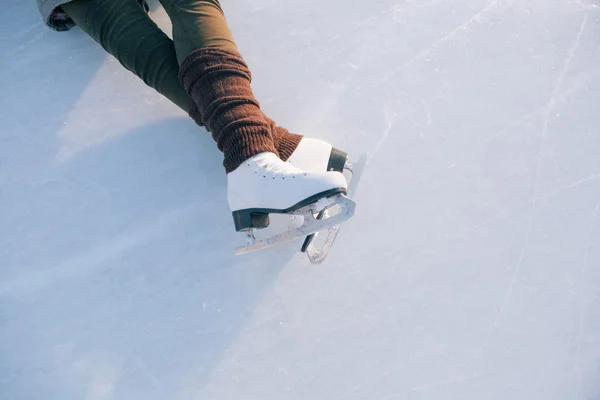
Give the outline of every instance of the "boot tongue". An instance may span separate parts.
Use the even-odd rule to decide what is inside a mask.
[[[275,176],[279,174],[286,173],[298,173],[302,172],[297,168],[288,163],[282,161],[276,154],[269,152],[264,152],[258,154],[252,158],[260,167],[265,169],[271,174]]]
[[[277,160],[278,158],[274,153],[268,152],[264,152],[256,155],[252,157],[252,160],[257,163],[260,167],[270,169],[270,167],[276,164],[277,164]]]

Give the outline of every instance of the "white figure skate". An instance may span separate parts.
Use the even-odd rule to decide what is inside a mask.
[[[236,231],[245,233],[249,239],[245,245],[236,249],[236,254],[242,254],[272,247],[299,238],[304,237],[340,224],[352,217],[356,204],[346,197],[347,185],[346,180],[341,173],[334,171],[306,171],[280,160],[278,156],[272,153],[265,152],[257,155],[246,161],[234,171],[228,174],[228,201],[233,217]],[[284,214],[302,217],[302,225],[264,239],[256,239],[254,231],[268,227],[270,214]],[[338,213],[326,219],[317,218],[320,213],[335,206]]]

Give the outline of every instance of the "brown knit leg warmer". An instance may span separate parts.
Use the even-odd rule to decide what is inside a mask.
[[[236,51],[209,47],[197,50],[188,55],[181,65],[179,78],[183,87],[199,108],[191,110],[190,115],[195,121],[209,130],[218,147],[224,154],[224,165],[227,173],[231,172],[249,158],[263,152],[272,152],[277,154],[274,144],[270,126],[265,119],[258,102],[254,97],[250,86],[251,74],[246,64]]]
[[[179,78],[188,95],[194,100],[196,107],[192,107],[188,114],[200,125],[204,126],[210,131],[218,147],[224,154],[224,165],[227,173],[231,172],[247,159],[262,152],[268,151],[277,154],[284,162],[288,159],[299,144],[302,136],[289,133],[285,128],[279,127],[261,111],[258,101],[254,97],[250,86],[251,74],[248,67],[238,52],[231,50],[210,47],[197,50],[186,57],[180,68]]]
[[[272,134],[274,145],[278,152],[280,159],[284,161],[287,161],[294,151],[295,151],[303,137],[302,135],[291,133],[286,129],[282,127],[276,125],[276,123],[265,115],[265,118],[269,125]]]

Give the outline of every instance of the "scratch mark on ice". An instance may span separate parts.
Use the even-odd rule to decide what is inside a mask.
[[[520,274],[532,230],[534,217],[537,204],[540,174],[544,149],[548,131],[550,114],[555,106],[555,100],[560,90],[569,68],[574,55],[577,49],[588,18],[587,12],[584,17],[574,43],[570,49],[566,59],[564,67],[554,87],[547,105],[542,130],[533,185],[533,191],[531,201],[531,208],[527,228],[521,249],[518,261],[513,273],[508,287],[501,304],[482,346],[482,350],[489,341],[491,334],[495,329],[500,319],[507,307],[516,282]]]
[[[392,128],[395,122],[397,116],[397,112],[391,110],[387,103],[384,107],[384,111],[387,123],[387,125],[382,134],[380,139],[376,145],[374,150],[370,153],[366,164],[370,164],[374,159],[376,154],[382,146],[387,139]]]
[[[403,398],[410,393],[422,392],[427,390],[454,385],[479,379],[490,374],[488,373],[481,373],[473,375],[440,381],[406,390],[387,395],[383,397],[378,398],[378,400],[390,400],[399,398]],[[357,393],[362,388],[381,382],[382,379],[374,379],[362,385],[359,385],[352,390],[352,392],[341,397],[335,400],[341,400],[349,396]],[[390,376],[398,372],[399,369],[387,372],[382,378]]]
[[[419,52],[386,75],[376,84],[376,86],[383,83],[408,66],[426,57],[442,45],[455,38],[460,32],[469,30],[470,26],[481,21],[481,18],[488,12],[498,5],[499,0],[492,0],[487,6],[477,12],[457,27],[450,32],[444,35],[433,43]]]
[[[580,305],[579,322],[577,336],[577,345],[575,353],[575,360],[572,373],[573,375],[573,386],[578,386],[578,382],[577,377],[578,373],[581,369],[580,364],[580,360],[582,336],[584,324],[584,318],[586,309],[584,299],[584,288],[585,276],[587,268],[588,255],[590,246],[590,240],[594,229],[594,225],[599,211],[600,211],[600,203],[598,203],[593,212],[590,218],[588,231],[584,248],[582,259],[582,263],[580,271]]]
[[[542,157],[548,132],[550,115],[556,104],[556,99],[569,69],[572,60],[579,43],[587,22],[588,16],[587,12],[584,16],[581,26],[577,34],[575,42],[571,48],[568,55],[563,69],[552,92],[552,93],[547,105],[543,123],[542,134],[539,149],[534,184],[532,203],[534,209],[536,206],[537,195],[539,188],[539,177],[541,169]]]
[[[600,173],[598,173],[590,176],[586,178],[570,183],[563,187],[563,189],[568,189],[573,188],[582,184],[599,179],[600,179]]]
[[[471,381],[479,379],[489,375],[489,373],[481,373],[474,375],[438,382],[432,384],[426,385],[412,389],[410,392],[420,392],[441,387],[449,386]],[[391,400],[400,396],[389,396],[379,400]]]
[[[493,139],[506,133],[515,128],[523,127],[530,123],[531,120],[545,114],[548,110],[546,105],[535,108],[532,110],[525,113],[520,117],[510,122],[489,138]],[[598,78],[598,72],[593,71],[582,79],[575,85],[561,94],[556,94],[554,97],[555,101],[554,102],[555,107],[559,104],[563,103],[572,98],[576,94],[582,90],[587,89],[589,84]]]
[[[471,25],[480,22],[481,17],[498,4],[499,0],[493,0],[485,7],[479,11],[474,14],[460,25],[456,28],[450,32],[444,35],[428,47],[424,49],[412,58],[406,62],[406,64],[418,61],[418,60],[422,59],[442,45],[454,38],[462,31],[467,31]]]
[[[550,115],[556,104],[556,98],[568,71],[570,67],[571,62],[576,51],[579,45],[580,40],[586,25],[588,17],[587,12],[584,17],[579,30],[577,34],[575,42],[571,48],[568,55],[563,69],[552,92],[551,96],[548,102],[544,119],[542,135],[543,140],[547,135]],[[538,168],[539,166],[539,160],[538,162]]]

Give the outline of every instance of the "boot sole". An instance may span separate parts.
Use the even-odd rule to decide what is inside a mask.
[[[317,201],[322,198],[326,198],[338,194],[346,194],[346,189],[342,188],[335,188],[315,194],[286,209],[253,208],[238,210],[232,212],[235,228],[237,232],[253,229],[259,229],[269,227],[269,214],[290,214],[299,209],[307,206]]]

